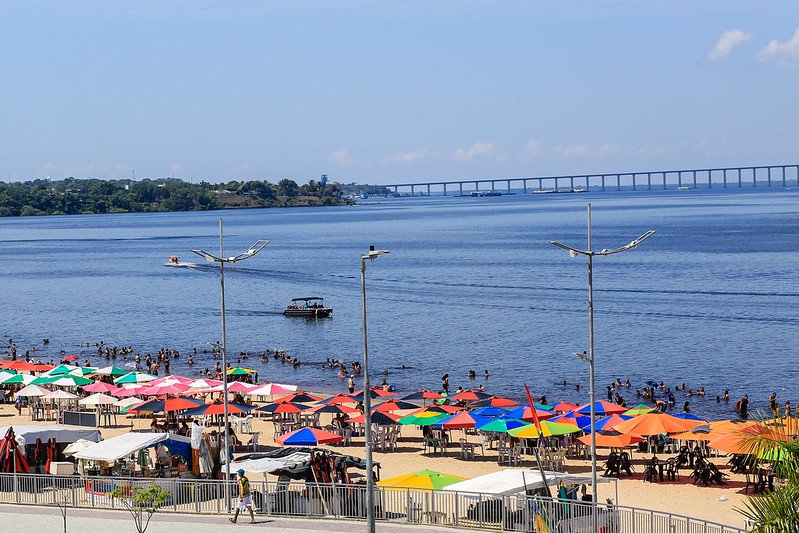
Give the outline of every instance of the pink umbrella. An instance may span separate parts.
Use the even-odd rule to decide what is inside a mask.
[[[188,384],[195,380],[193,379],[175,375],[170,375],[159,378],[150,382],[150,385],[156,386],[161,385],[170,385],[176,383],[183,383]]]
[[[143,389],[147,387],[138,385],[136,386],[126,388],[120,387],[112,391],[109,391],[109,394],[119,398],[126,397],[135,396]]]
[[[251,395],[262,396],[281,395],[290,394],[298,389],[296,386],[273,383],[268,383],[250,391],[247,393]]]
[[[238,381],[228,385],[228,392],[238,393],[236,392],[248,393],[253,390],[258,388],[258,386]]]
[[[98,381],[91,384],[81,387],[82,390],[95,393],[109,393],[114,391],[118,389],[115,385],[100,381]]]
[[[206,379],[201,379],[195,380],[189,383],[190,387],[198,389],[206,389],[214,387],[223,384],[223,381],[208,378]]]
[[[178,383],[174,383],[174,384],[158,386],[149,386],[142,388],[138,393],[146,396],[150,395],[179,394],[188,390],[190,386]]]

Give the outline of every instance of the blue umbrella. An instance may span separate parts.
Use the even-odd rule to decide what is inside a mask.
[[[510,411],[496,407],[490,406],[476,409],[470,412],[474,415],[482,417],[491,417],[510,416]]]
[[[673,413],[672,416],[683,419],[690,420],[702,421],[704,422],[705,420],[693,414],[684,412],[681,412],[677,413]]]
[[[569,424],[575,424],[582,429],[585,429],[586,427],[590,427],[591,420],[590,416],[585,416],[578,414],[575,412],[572,412],[549,419],[553,422]]]

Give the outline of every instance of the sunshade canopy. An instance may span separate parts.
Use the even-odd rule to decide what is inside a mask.
[[[443,487],[444,491],[475,493],[496,496],[517,494],[529,490],[543,488],[545,484],[539,470],[515,469],[508,469],[495,472]],[[545,471],[546,485],[555,486],[561,481],[571,484],[591,484],[591,475],[578,475],[559,472],[551,472]],[[596,480],[600,483],[610,483],[616,480],[600,477]]]
[[[112,462],[122,458],[127,457],[141,450],[162,442],[170,440],[186,443],[192,442],[188,437],[165,433],[135,433],[131,432],[122,434],[118,436],[99,442],[80,451],[74,454],[75,458],[108,462]]]
[[[377,485],[388,487],[394,487],[424,489],[439,490],[449,485],[463,481],[467,478],[428,470],[421,471],[397,476],[379,481]]]

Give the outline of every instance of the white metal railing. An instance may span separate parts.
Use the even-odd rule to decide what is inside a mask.
[[[477,493],[413,490],[405,488],[377,487],[375,497],[376,515],[378,520],[484,530],[567,533],[594,533],[593,525],[596,518],[597,530],[606,533],[744,533],[744,529],[695,518],[658,511],[622,506],[518,495],[500,497]],[[117,487],[129,491],[136,487],[155,483],[171,493],[171,497],[161,511],[212,514],[225,512],[224,480],[59,476],[28,474],[0,474],[0,503],[51,505],[101,509],[118,508],[122,505],[106,494]],[[364,519],[366,515],[365,485],[323,484],[296,482],[261,482],[251,481],[255,511],[262,514],[306,517]],[[237,494],[235,482],[230,481],[232,495]]]

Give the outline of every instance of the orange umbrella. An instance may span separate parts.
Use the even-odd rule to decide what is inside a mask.
[[[643,436],[685,432],[703,423],[700,421],[683,419],[675,417],[665,413],[657,412],[651,412],[639,415],[629,420],[616,424],[614,429],[619,432]]]
[[[636,435],[618,433],[618,431],[609,430],[605,431],[596,431],[596,444],[598,447],[617,448],[623,448],[635,444],[644,440],[644,438]],[[591,446],[591,435],[589,434],[578,438],[578,440],[587,445]]]
[[[715,433],[711,428],[709,424],[702,424],[688,431],[671,435],[671,438],[677,440],[700,441],[710,441],[723,435],[725,433],[717,431]]]
[[[752,453],[754,445],[746,441],[755,434],[747,430],[736,430],[716,438],[708,443],[708,446],[725,453],[734,454],[747,454]]]

